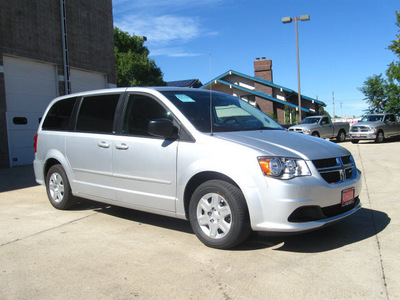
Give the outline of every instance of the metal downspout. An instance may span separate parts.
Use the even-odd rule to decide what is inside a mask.
[[[71,94],[70,77],[70,71],[69,64],[68,51],[67,34],[66,13],[65,4],[65,0],[60,0],[61,23],[62,42],[63,62],[64,78],[65,94]]]

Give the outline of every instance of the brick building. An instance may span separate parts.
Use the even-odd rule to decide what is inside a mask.
[[[254,60],[254,76],[249,76],[239,72],[231,70],[224,73],[202,86],[202,88],[219,91],[234,95],[245,100],[258,108],[268,115],[274,115],[280,124],[294,123],[296,119],[295,115],[298,110],[298,93],[291,89],[278,85],[273,82],[272,65],[272,61],[268,59],[263,58]],[[320,109],[327,105],[323,102],[301,94],[301,105],[302,117],[309,115],[314,115],[319,113]]]
[[[69,93],[92,89],[114,87],[116,82],[115,71],[112,8],[112,0],[51,0],[14,0],[10,1],[0,0],[0,168],[31,164],[34,157],[33,140],[38,126],[39,120],[50,100],[57,96]]]

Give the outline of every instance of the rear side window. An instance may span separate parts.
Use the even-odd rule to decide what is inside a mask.
[[[57,102],[52,106],[47,114],[42,126],[42,130],[68,130],[70,122],[72,111],[77,99],[75,96],[74,98],[70,98],[62,100]]]
[[[110,95],[104,95],[88,97],[85,97],[82,101],[77,120],[76,129],[78,131],[92,132],[105,133],[112,133],[113,127],[114,117],[120,94],[114,94]]]

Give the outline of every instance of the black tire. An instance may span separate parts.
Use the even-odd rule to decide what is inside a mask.
[[[193,194],[189,206],[189,219],[194,232],[201,242],[210,247],[221,249],[229,249],[238,245],[248,238],[251,231],[247,205],[243,194],[239,188],[234,185],[222,180],[209,180],[198,187]]]
[[[317,132],[313,132],[311,135],[315,137],[320,137],[319,133]]]
[[[382,130],[379,130],[376,137],[375,142],[378,143],[382,143],[384,140],[384,134]]]
[[[358,140],[352,140],[350,141],[354,144],[356,144],[360,141]]]
[[[336,138],[337,142],[344,142],[346,138],[346,134],[344,130],[340,130]]]
[[[46,187],[47,195],[51,204],[56,208],[62,210],[66,210],[72,207],[76,202],[76,198],[72,194],[71,188],[66,174],[62,166],[58,164],[52,166],[49,170],[46,177]]]

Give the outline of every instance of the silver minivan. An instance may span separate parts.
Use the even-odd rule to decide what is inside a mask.
[[[37,182],[46,186],[48,198],[56,209],[67,209],[74,205],[78,197],[177,218],[188,219],[195,234],[207,246],[224,249],[232,248],[244,241],[252,231],[287,232],[299,232],[319,228],[350,215],[360,208],[361,175],[350,152],[337,144],[310,136],[288,132],[261,111],[241,99],[222,93],[198,89],[172,88],[161,87],[157,88],[122,88],[91,91],[59,97],[53,100],[45,111],[36,136],[34,168]]]

